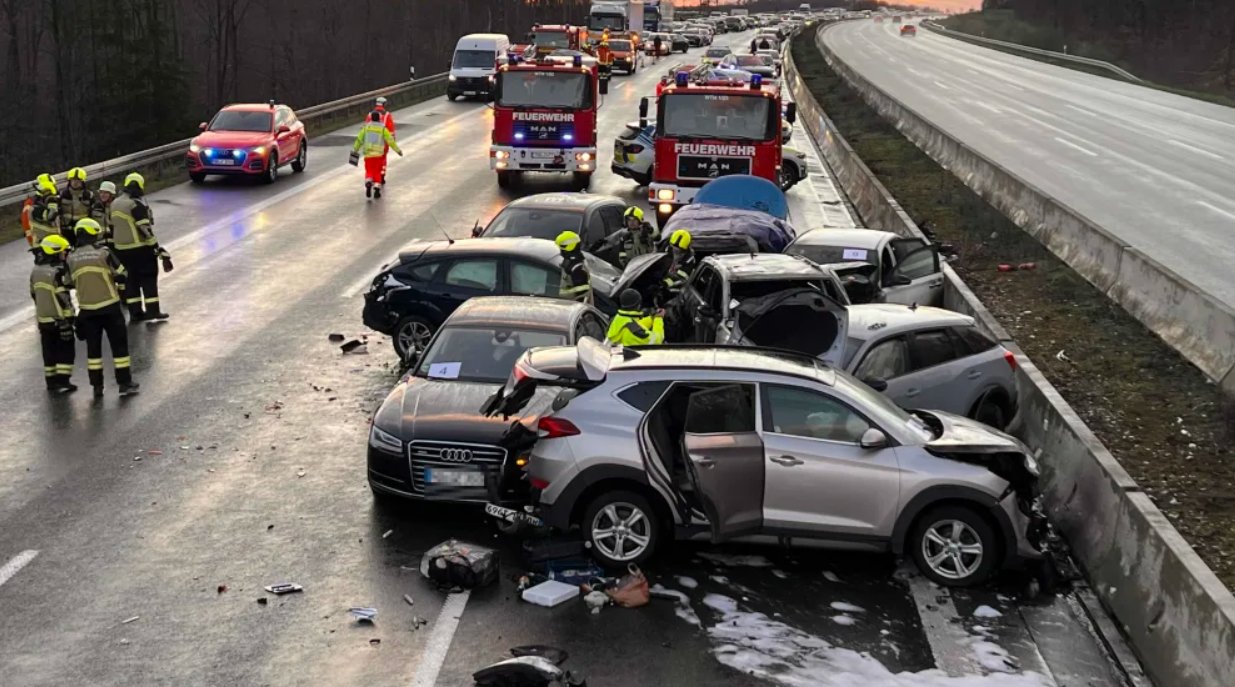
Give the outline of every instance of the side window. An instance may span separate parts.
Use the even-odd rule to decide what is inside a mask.
[[[910,369],[908,346],[904,337],[894,337],[877,344],[868,351],[862,361],[854,371],[854,376],[860,379],[875,379],[890,380],[907,373]]]
[[[930,247],[926,247],[909,254],[896,268],[896,274],[914,280],[928,276],[939,271],[937,252]]]
[[[670,383],[666,381],[655,381],[635,384],[617,393],[618,398],[627,404],[643,412],[649,411],[652,407],[663,395]]]
[[[773,385],[765,385],[764,431],[806,438],[857,444],[871,424],[863,417],[846,405],[831,397],[804,388]]]
[[[454,262],[446,268],[443,282],[448,285],[492,293],[496,291],[498,276],[498,262],[494,259],[483,259],[471,260],[465,259]]]
[[[722,294],[720,278],[716,270],[708,266],[703,266],[697,270],[694,282],[694,289],[702,299],[718,313],[722,312],[721,302]]]
[[[602,342],[605,341],[607,334],[607,328],[601,320],[595,315],[589,312],[584,314],[581,318],[577,328],[577,339],[587,336]]]
[[[952,335],[957,342],[959,354],[963,356],[968,355],[973,355],[987,351],[993,348],[997,345],[995,341],[989,338],[974,326],[959,326],[951,328]]]
[[[560,277],[558,273],[551,272],[543,267],[520,261],[511,261],[510,269],[511,293],[519,295],[530,295],[555,297],[559,295]]]
[[[606,237],[611,234],[622,228],[623,224],[623,211],[620,207],[612,205],[601,207],[600,214],[605,225],[605,231]]]
[[[412,264],[399,266],[394,272],[404,281],[413,282],[431,282],[439,268],[444,263],[438,262],[418,262]]]
[[[823,291],[828,297],[837,302],[843,304],[849,300],[846,294],[838,288],[837,284],[830,278],[823,279]]]
[[[754,386],[747,384],[733,384],[694,393],[690,396],[684,429],[687,433],[705,434],[755,432],[755,411]]]
[[[891,249],[885,246],[882,250],[880,254],[881,271],[885,279],[889,278],[896,266]]]
[[[275,123],[276,128],[286,124],[290,124],[290,112],[285,108],[278,108],[276,112]]]
[[[584,230],[583,243],[585,250],[592,250],[599,244],[603,242],[606,237],[605,227],[601,212],[595,211],[589,216]]]
[[[910,340],[910,354],[913,371],[919,370],[948,362],[956,358],[957,354],[951,338],[947,331],[942,329],[914,333]]]

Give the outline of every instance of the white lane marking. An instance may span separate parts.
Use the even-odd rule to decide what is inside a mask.
[[[974,654],[969,648],[971,638],[960,623],[959,615],[947,588],[937,587],[914,570],[908,574],[908,584],[922,623],[923,630],[935,660],[936,667],[954,677],[980,675],[984,673]]]
[[[976,105],[996,114],[1003,114],[1003,110],[999,108],[989,104],[983,101],[972,101]]]
[[[287,189],[275,195],[236,211],[229,215],[179,237],[164,246],[171,252],[182,246],[192,243],[201,237],[244,220],[272,206],[310,190],[345,173],[354,172],[350,165],[341,165],[295,187]],[[437,133],[444,127],[462,119],[482,114],[484,110],[469,110],[434,124],[432,127],[399,141],[402,147],[418,140]],[[34,306],[26,306],[0,319],[0,334],[20,323],[33,320]]]
[[[1055,140],[1067,146],[1092,157],[1098,157],[1098,153],[1092,151],[1079,145],[1057,136]]]
[[[446,658],[470,594],[469,589],[462,592],[449,595],[441,608],[434,626],[411,683],[413,687],[432,687],[437,684],[438,677]]]
[[[952,88],[941,82],[937,80],[936,80],[932,82],[937,86],[945,90],[952,90]]]
[[[350,299],[355,297],[362,291],[368,288],[382,267],[398,261],[400,251],[393,254],[382,262],[377,264],[373,269],[367,272],[344,290],[341,295],[343,299]]]
[[[1169,144],[1179,147],[1216,160],[1226,160],[1223,156],[1216,154],[1211,151],[1173,139],[1167,139]]]
[[[1079,112],[1088,116],[1096,117],[1100,116],[1096,112],[1071,104],[1067,104],[1066,107],[1075,111]]]
[[[912,74],[921,78],[926,78],[926,74],[916,69],[910,67],[906,69]]]
[[[4,584],[8,581],[35,558],[40,553],[36,550],[27,550],[20,553],[9,561],[2,567],[0,567],[0,585]]]
[[[1199,200],[1196,203],[1212,211],[1223,215],[1235,221],[1235,213],[1230,212],[1220,208],[1205,201]]]

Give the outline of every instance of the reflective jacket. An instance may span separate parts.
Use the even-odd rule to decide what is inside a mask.
[[[401,154],[401,150],[388,129],[380,122],[367,121],[359,132],[353,146],[353,151],[362,153],[365,158],[381,157],[385,155],[387,146]]]
[[[153,228],[153,215],[144,197],[134,197],[125,193],[118,196],[111,202],[110,214],[111,240],[116,250],[130,250],[143,247],[153,247],[158,245]]]
[[[83,187],[80,191],[76,191],[71,188],[66,188],[60,195],[59,201],[61,226],[65,235],[69,235],[78,220],[90,217],[90,210],[95,201],[95,195],[90,189]]]
[[[564,258],[561,268],[561,276],[559,288],[559,293],[561,297],[591,305],[593,301],[592,289],[590,282],[590,274],[587,269],[585,260],[581,255],[576,258]]]
[[[30,291],[35,303],[36,319],[39,324],[51,324],[71,318],[74,314],[72,300],[68,290],[68,276],[62,264],[35,264],[30,279]]]
[[[51,196],[44,196],[36,198],[30,216],[32,245],[37,246],[47,236],[60,234],[60,210],[58,198]]]
[[[80,310],[84,312],[98,310],[120,301],[120,287],[118,283],[123,283],[126,273],[123,267],[110,249],[97,245],[88,245],[77,248],[70,253],[67,261],[71,284],[75,289]]]
[[[638,256],[655,252],[655,231],[648,222],[643,222],[635,232],[628,229],[622,229],[621,246],[618,257],[620,265],[625,266],[632,259]]]
[[[631,310],[619,309],[617,314],[611,322],[607,335],[607,341],[615,345],[631,346],[638,345],[657,345],[664,343],[664,325],[663,318],[655,315],[646,315],[638,310]]]

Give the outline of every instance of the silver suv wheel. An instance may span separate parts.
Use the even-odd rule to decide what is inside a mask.
[[[959,520],[941,520],[933,523],[925,530],[921,539],[922,557],[932,572],[948,580],[960,580],[970,577],[980,568],[984,558],[985,552],[981,537],[967,524]]]
[[[618,501],[607,504],[596,513],[590,524],[590,539],[594,547],[607,558],[616,561],[632,561],[638,559],[646,553],[652,539],[652,521],[640,507],[624,501]]]

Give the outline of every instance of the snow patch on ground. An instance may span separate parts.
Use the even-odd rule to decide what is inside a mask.
[[[658,583],[651,586],[648,590],[653,594],[673,597],[681,604],[689,604],[689,597],[683,592],[665,587]]]
[[[826,641],[759,613],[741,611],[736,600],[720,594],[707,594],[703,601],[704,605],[720,614],[720,621],[706,631],[714,643],[713,653],[721,663],[744,673],[788,687],[937,687],[1046,687],[1050,683],[1037,673],[1009,674],[1006,664],[996,674],[952,677],[939,670],[893,673],[869,655],[833,646]],[[991,656],[992,666],[996,652],[988,647],[981,648]]]
[[[718,564],[730,567],[772,567],[772,562],[764,556],[758,555],[748,555],[728,554],[709,552],[702,552],[697,555],[706,560]]]
[[[854,617],[846,615],[831,616],[831,620],[836,623],[843,626],[850,626],[855,625],[857,621]]]
[[[694,589],[698,587],[698,582],[694,578],[687,576],[678,576],[677,579],[678,584],[684,588],[689,589]]]
[[[830,571],[825,570],[822,574],[826,580],[836,583],[841,583],[842,581],[836,574]]]
[[[649,591],[654,594],[665,596],[670,596],[676,598],[675,611],[675,615],[679,618],[697,627],[702,629],[703,625],[699,617],[692,607],[688,596],[681,591],[667,588],[658,583],[650,587]]]
[[[995,672],[1010,673],[1014,672],[1019,666],[1015,660],[1001,647],[989,641],[978,640],[972,643],[972,647],[979,664],[987,670]]]
[[[981,605],[973,611],[973,616],[979,618],[994,618],[1001,617],[1003,614],[999,611],[987,605]]]
[[[837,601],[830,604],[830,607],[835,610],[845,612],[851,612],[856,613],[865,612],[865,609],[859,606],[850,603]]]

